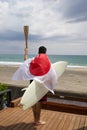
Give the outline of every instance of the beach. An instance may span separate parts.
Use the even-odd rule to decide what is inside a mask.
[[[72,92],[84,94],[87,94],[87,68],[77,67],[67,67],[65,71],[61,77],[59,78],[57,87],[54,89],[58,91]],[[29,85],[29,81],[13,81],[12,78],[13,75],[16,70],[17,70],[18,66],[14,65],[16,66],[11,65],[13,66],[9,65],[11,66],[7,65],[0,65],[0,83],[4,83],[10,85],[12,85],[16,87],[27,87]]]

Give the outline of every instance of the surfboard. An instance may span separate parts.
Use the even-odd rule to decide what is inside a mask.
[[[46,88],[45,88],[43,84],[41,84],[38,82],[34,80],[27,88],[22,97],[20,103],[22,106],[23,110],[25,110],[31,107],[39,101],[49,90]],[[65,61],[60,61],[58,62],[57,62],[53,64],[52,65],[52,66],[55,71],[57,76],[57,81],[59,78],[63,73],[64,72],[67,65],[67,62]]]

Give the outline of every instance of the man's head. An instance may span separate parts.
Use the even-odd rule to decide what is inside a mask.
[[[40,46],[38,51],[39,55],[41,53],[46,53],[47,50],[46,47],[42,46]]]

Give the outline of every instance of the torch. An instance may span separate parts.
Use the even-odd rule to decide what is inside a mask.
[[[24,60],[28,59],[28,36],[29,26],[24,26],[24,31],[25,43],[25,49]]]

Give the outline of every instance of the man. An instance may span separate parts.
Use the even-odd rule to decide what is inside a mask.
[[[30,72],[34,74],[32,75],[39,75],[39,76],[43,75],[49,71],[50,67],[50,62],[46,54],[46,50],[48,50],[43,46],[41,46],[38,51],[38,53],[39,55],[35,57],[35,58],[30,64]],[[47,99],[47,95],[45,95],[41,100],[32,107],[33,108],[34,120],[34,124],[37,125],[44,125],[45,123],[45,122],[40,120],[41,108],[41,102],[48,100]],[[32,81],[33,80],[30,80],[30,84]]]

